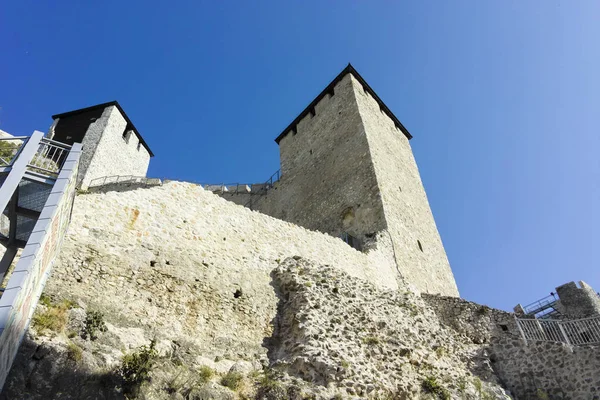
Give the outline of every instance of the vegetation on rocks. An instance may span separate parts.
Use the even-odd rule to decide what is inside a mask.
[[[156,343],[153,339],[149,346],[144,345],[134,352],[123,356],[122,358],[121,365],[117,371],[123,380],[125,393],[136,393],[142,383],[149,380],[150,372],[157,358],[158,354],[155,348]]]
[[[243,380],[243,376],[242,374],[238,372],[231,371],[224,375],[221,379],[221,384],[226,387],[234,391],[238,390],[241,386],[242,380]]]
[[[446,400],[450,400],[451,396],[447,389],[446,389],[439,383],[435,377],[429,376],[423,380],[422,386],[425,391],[432,394],[436,395],[439,399]]]
[[[48,331],[56,333],[62,332],[67,324],[68,310],[74,307],[75,305],[71,300],[63,300],[58,303],[53,303],[49,297],[45,296],[41,297],[40,304],[44,305],[45,309],[41,309],[37,310],[32,319],[32,326],[41,333]]]
[[[104,316],[102,312],[92,310],[86,312],[86,317],[83,329],[83,337],[92,340],[97,339],[99,332],[106,332],[107,328],[104,320]]]
[[[71,360],[77,363],[78,363],[82,360],[83,356],[83,350],[76,344],[70,341],[67,345],[67,357]]]

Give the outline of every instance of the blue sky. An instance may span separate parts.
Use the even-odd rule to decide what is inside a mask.
[[[593,1],[421,1],[417,2],[365,1],[240,1],[106,2],[63,1],[57,2],[20,1],[4,2],[0,9],[0,129],[16,134],[29,134],[35,129],[46,131],[51,122],[50,115],[112,100],[119,101],[156,154],[148,175],[206,182],[262,182],[279,168],[275,137],[347,63],[351,62],[413,135],[412,144],[431,205],[463,298],[505,309],[547,295],[555,286],[573,280],[585,280],[600,291],[600,212],[600,137],[598,133],[600,102],[600,3]]]

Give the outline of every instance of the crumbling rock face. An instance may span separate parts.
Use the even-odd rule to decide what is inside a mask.
[[[436,381],[440,387],[440,397],[447,395],[453,398],[469,398],[481,390],[490,398],[507,398],[506,393],[499,385],[482,348],[440,324],[436,315],[418,296],[410,292],[378,289],[367,282],[353,278],[330,265],[317,265],[297,257],[285,260],[272,274],[280,300],[273,338],[268,342],[271,368],[284,374],[292,382],[304,381],[318,398],[326,399],[336,395],[345,398],[419,398],[427,395],[425,380]],[[477,389],[480,379],[485,381],[481,389]]]
[[[502,337],[507,335],[519,339],[518,329],[515,322],[513,314],[468,301],[460,298],[427,294],[422,292],[421,296],[425,301],[434,311],[441,323],[451,328],[471,341],[476,344],[480,344],[489,343],[496,338]]]
[[[33,326],[7,382],[1,399],[125,399],[123,378],[117,373],[122,357],[135,351],[154,337],[157,342],[158,356],[150,373],[150,380],[144,383],[133,398],[150,399],[328,399],[335,398],[360,399],[479,398],[481,392],[488,398],[509,398],[498,384],[484,348],[441,324],[433,311],[419,296],[409,292],[380,289],[329,265],[319,265],[298,256],[285,260],[272,271],[269,287],[279,303],[271,319],[272,329],[255,342],[267,352],[268,359],[242,347],[230,349],[227,357],[214,357],[199,342],[212,340],[201,335],[187,341],[168,332],[160,333],[117,314],[106,314],[106,329],[93,340],[83,334],[92,308],[84,302],[71,303],[64,329],[59,332],[48,332]],[[234,391],[220,384],[227,374],[236,373],[242,378]],[[213,377],[201,380],[201,370],[207,367],[215,373]],[[208,320],[210,311],[199,308],[198,313]],[[231,329],[228,334],[234,344],[237,332]],[[81,355],[73,354],[74,346],[80,349]],[[38,312],[44,312],[47,306],[40,304]],[[53,304],[61,300],[53,294]]]

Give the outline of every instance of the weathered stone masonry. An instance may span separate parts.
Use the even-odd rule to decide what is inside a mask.
[[[435,312],[441,323],[453,329],[475,343],[486,345],[480,357],[489,367],[488,374],[492,371],[506,389],[510,390],[515,399],[544,399],[579,400],[600,399],[600,375],[600,346],[569,346],[563,343],[529,341],[525,344],[515,324],[514,314],[494,309],[458,298],[421,294],[423,298]],[[485,371],[481,371],[480,376],[485,379]]]
[[[409,142],[410,135],[357,72],[350,65],[318,96],[290,127],[277,138],[280,151],[282,179],[264,195],[255,195],[222,193],[223,198],[244,205],[250,201],[251,208],[284,220],[338,237],[344,232],[365,241],[378,232],[386,231],[393,243],[396,261],[402,279],[418,291],[458,296],[458,290],[419,175]]]
[[[118,175],[146,176],[150,158],[154,155],[137,130],[118,103],[116,101],[52,116],[54,121],[47,136],[58,141],[69,144],[76,142],[82,143],[83,150],[78,179],[78,186],[86,190],[95,179]]]
[[[570,319],[585,318],[595,316],[600,316],[600,297],[591,286],[580,280],[579,286],[574,282],[567,283],[556,288],[560,300],[556,303],[560,313]]]

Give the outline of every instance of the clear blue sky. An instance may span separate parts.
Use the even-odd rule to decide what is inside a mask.
[[[600,291],[600,215],[598,207],[600,196],[600,4],[596,1],[473,1],[296,1],[200,1],[4,2],[0,8],[0,128],[14,134],[29,134],[35,129],[46,131],[51,122],[50,115],[116,99],[120,102],[156,154],[148,175],[201,181],[262,182],[278,169],[278,149],[273,139],[348,62],[352,63],[414,136],[411,143],[462,297],[504,309],[542,297],[564,282],[583,279]]]

